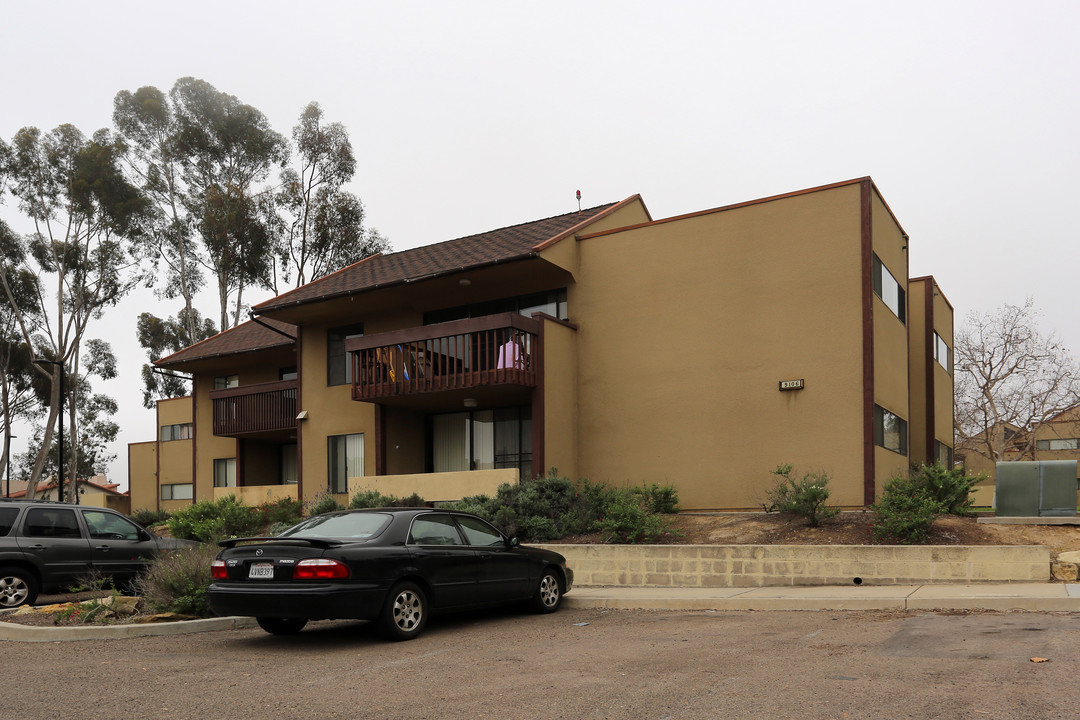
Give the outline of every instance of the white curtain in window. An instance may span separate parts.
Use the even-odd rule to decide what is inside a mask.
[[[472,429],[473,433],[473,469],[478,470],[491,469],[495,467],[495,455],[494,422],[493,411],[481,411],[473,413]]]
[[[362,477],[364,474],[364,434],[352,434],[346,436],[346,478]]]

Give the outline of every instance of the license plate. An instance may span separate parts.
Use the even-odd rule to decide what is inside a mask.
[[[274,576],[274,568],[273,563],[268,562],[264,563],[253,563],[249,568],[249,579],[272,579]]]

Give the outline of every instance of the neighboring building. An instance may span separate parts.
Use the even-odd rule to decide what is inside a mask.
[[[1002,461],[1077,460],[1080,467],[1080,404],[1061,412],[1038,425],[1034,431],[1007,424],[1004,430],[1005,450]],[[957,461],[963,464],[969,473],[985,474],[988,478],[977,486],[976,505],[992,506],[996,477],[996,462],[987,457],[988,450],[979,436],[972,439],[968,447],[957,447]],[[1080,477],[1078,477],[1078,505],[1080,505]]]
[[[110,483],[104,474],[88,478],[78,478],[79,496],[79,504],[112,509],[124,513],[130,513],[129,495],[119,492],[119,483]],[[54,476],[48,480],[39,482],[35,491],[34,500],[56,501],[58,495],[56,477]],[[22,499],[26,497],[27,481],[12,481],[10,495],[2,495],[14,499]],[[65,496],[69,489],[65,487]]]
[[[886,480],[916,463],[948,457],[952,450],[952,383],[948,363],[935,368],[935,354],[951,356],[952,309],[931,277],[908,282],[908,238],[869,177],[656,221],[639,198],[365,260],[254,307],[255,319],[156,362],[159,368],[193,374],[192,398],[161,403],[156,443],[132,445],[132,494],[178,504],[239,491],[250,503],[284,495],[308,499],[328,491],[345,498],[360,487],[440,501],[494,490],[499,483],[557,468],[561,475],[609,483],[673,483],[685,509],[759,508],[779,463],[830,474],[833,502],[850,507],[872,503]],[[190,438],[164,439],[165,428],[191,421]],[[191,501],[175,495],[190,481]]]

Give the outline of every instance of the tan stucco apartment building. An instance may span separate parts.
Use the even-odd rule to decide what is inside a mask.
[[[556,469],[565,476],[609,483],[673,483],[685,509],[760,508],[777,464],[830,474],[833,502],[850,507],[871,503],[889,478],[916,463],[950,460],[952,451],[952,308],[931,276],[908,280],[908,238],[869,177],[655,221],[640,197],[402,252],[375,256],[254,307],[254,320],[156,362],[159,368],[192,374],[192,396],[159,402],[157,440],[129,447],[132,506],[169,508],[231,492],[254,504],[285,494],[308,500],[328,491],[345,498],[360,487],[440,501],[493,490],[499,483]]]

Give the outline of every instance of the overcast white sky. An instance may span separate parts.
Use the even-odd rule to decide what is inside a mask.
[[[0,136],[9,142],[19,127],[73,123],[87,134],[110,125],[113,96],[149,84],[166,91],[181,76],[196,76],[262,110],[277,130],[287,136],[306,102],[318,100],[329,119],[347,125],[359,163],[352,189],[366,203],[369,221],[400,250],[574,210],[577,188],[587,207],[641,193],[655,219],[870,175],[910,236],[910,275],[934,274],[962,320],[965,314],[1033,296],[1044,312],[1043,329],[1056,331],[1076,354],[1080,349],[1080,325],[1076,320],[1076,221],[1080,63],[1074,46],[1080,8],[1077,2],[736,2],[589,2],[585,3],[437,2],[309,2],[191,0],[179,3],[0,0]],[[89,332],[112,341],[120,359],[121,379],[99,388],[119,398],[121,431],[110,476],[126,485],[126,443],[153,439],[153,413],[141,407],[138,385],[143,355],[134,338],[135,316],[148,307],[165,316],[178,308],[147,293],[126,301]],[[18,232],[29,230],[9,202],[0,213]],[[207,297],[203,312],[216,318],[216,299]]]

